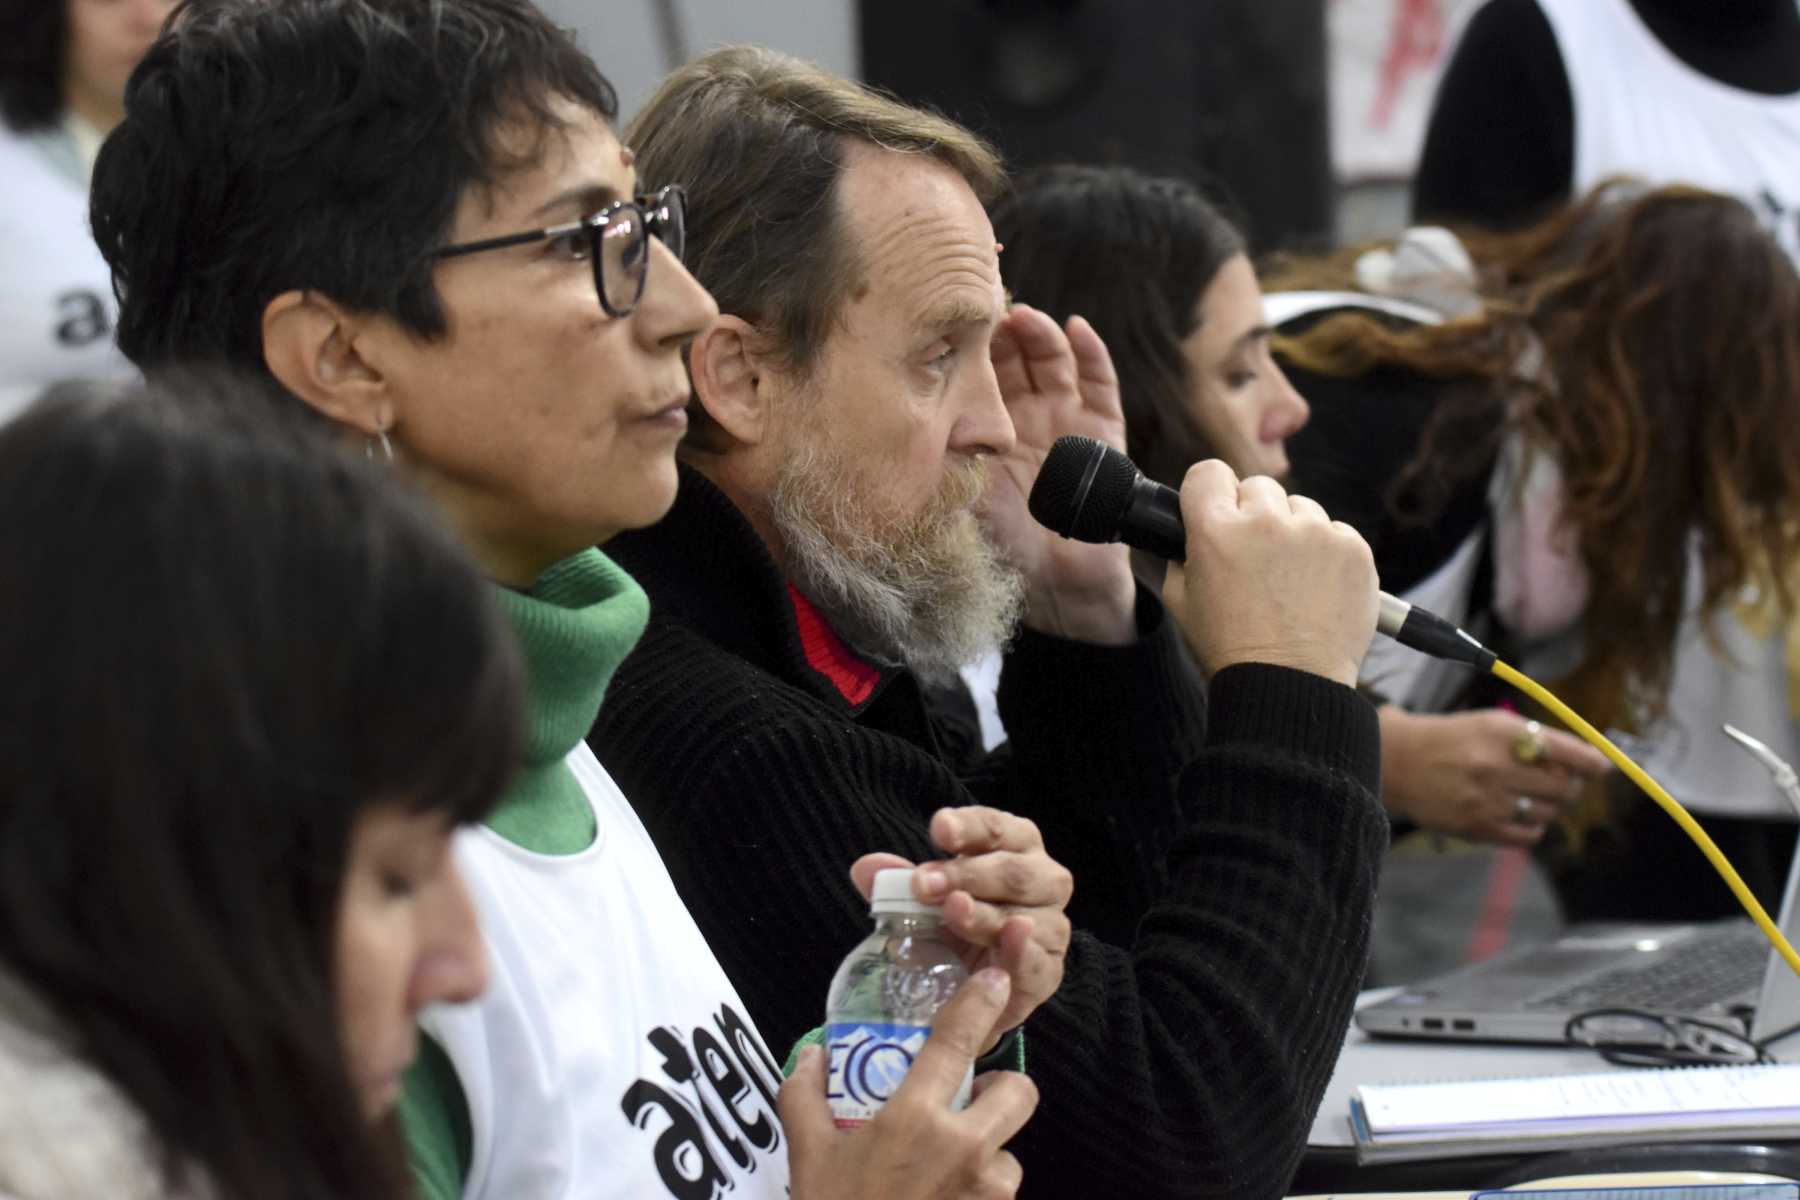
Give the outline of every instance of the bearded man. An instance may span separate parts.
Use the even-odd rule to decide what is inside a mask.
[[[1123,547],[1075,545],[1034,524],[1023,501],[1054,438],[1073,432],[1123,444],[1118,388],[1106,350],[1087,323],[1006,306],[985,202],[1004,182],[995,154],[969,131],[777,54],[735,47],[700,58],[669,78],[626,133],[645,180],[692,185],[688,263],[724,314],[690,348],[691,419],[676,507],[658,527],[617,537],[607,549],[651,594],[651,628],[621,669],[589,742],[637,804],[688,906],[759,1024],[777,1044],[818,1024],[834,966],[869,927],[866,909],[838,864],[880,846],[923,860],[915,889],[969,928],[1026,915],[990,954],[1019,955],[1018,938],[1064,963],[1063,987],[1047,1000],[1021,981],[1014,1020],[1029,1012],[1030,1067],[1044,1100],[1014,1146],[1035,1195],[1280,1196],[1299,1158],[1363,972],[1375,875],[1384,841],[1375,714],[1350,686],[1373,631],[1375,585],[1367,546],[1309,502],[1214,462],[1195,466],[1184,487],[1189,580],[1173,614],[1134,583]],[[923,689],[1006,643],[999,703],[1012,742],[989,756],[945,736]],[[1202,696],[1178,649],[1184,631],[1211,680]],[[1080,881],[1064,922],[1067,879],[1045,867],[1045,849]],[[958,855],[977,831],[999,854]]]

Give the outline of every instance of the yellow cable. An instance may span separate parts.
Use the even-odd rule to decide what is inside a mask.
[[[1545,688],[1506,663],[1496,660],[1491,669],[1493,674],[1525,693],[1555,715],[1608,758],[1662,808],[1699,848],[1761,931],[1796,974],[1800,974],[1800,955],[1785,937],[1714,842],[1682,805],[1601,733]]]

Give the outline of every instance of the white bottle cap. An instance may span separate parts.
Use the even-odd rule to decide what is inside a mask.
[[[912,886],[914,871],[910,868],[892,868],[878,871],[875,876],[871,899],[871,914],[879,914],[892,912],[936,915],[939,910],[916,900],[913,895]]]

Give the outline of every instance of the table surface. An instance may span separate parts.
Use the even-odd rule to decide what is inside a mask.
[[[1521,1191],[1576,1187],[1694,1186],[1715,1186],[1724,1184],[1780,1181],[1776,1176],[1757,1174],[1681,1171],[1579,1176],[1547,1179],[1519,1185]],[[1467,1200],[1471,1193],[1466,1190],[1425,1192],[1341,1193],[1320,1194],[1310,1197],[1294,1197],[1289,1200]]]
[[[1584,1073],[1619,1070],[1591,1050],[1568,1047],[1374,1038],[1352,1025],[1308,1138],[1309,1149],[1347,1149],[1355,1146],[1349,1119],[1350,1098],[1357,1086],[1366,1084]],[[1800,1030],[1772,1042],[1768,1052],[1779,1061],[1800,1061]],[[1361,993],[1358,1008],[1390,996],[1400,989],[1380,989]]]

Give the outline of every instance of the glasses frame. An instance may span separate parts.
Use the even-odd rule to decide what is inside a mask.
[[[670,184],[654,193],[612,203],[600,210],[572,221],[539,229],[436,248],[429,256],[434,260],[451,258],[568,236],[585,230],[589,236],[591,269],[596,292],[604,313],[617,320],[629,316],[641,301],[648,280],[649,266],[647,256],[632,299],[622,306],[616,306],[607,298],[602,247],[606,229],[623,214],[637,216],[643,250],[647,253],[649,238],[655,236],[680,261],[685,251],[686,191],[680,184]]]
[[[1595,1050],[1607,1062],[1622,1066],[1721,1065],[1749,1065],[1773,1062],[1762,1044],[1752,1041],[1745,1033],[1727,1026],[1690,1018],[1669,1016],[1643,1010],[1617,1007],[1591,1010],[1573,1015],[1565,1025],[1564,1036],[1568,1044]],[[1632,1020],[1663,1031],[1660,1045],[1646,1042],[1601,1041],[1591,1034],[1582,1038],[1580,1027],[1589,1020]],[[1739,1049],[1707,1049],[1707,1043]]]

